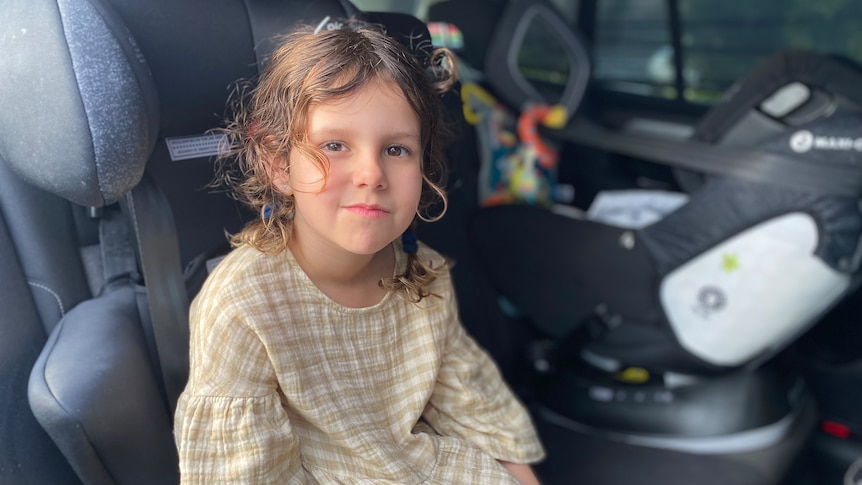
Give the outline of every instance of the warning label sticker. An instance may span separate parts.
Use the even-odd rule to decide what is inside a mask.
[[[226,147],[227,141],[226,136],[222,134],[207,134],[178,137],[165,138],[171,160],[176,161],[214,156],[219,154],[221,147]]]

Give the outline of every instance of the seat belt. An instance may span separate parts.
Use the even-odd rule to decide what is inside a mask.
[[[183,390],[188,378],[189,359],[188,296],[183,275],[175,225],[170,206],[165,196],[157,187],[149,174],[145,173],[140,183],[120,201],[121,208],[131,226],[136,243],[138,259],[146,290],[151,326],[170,413],[175,411],[178,397]],[[147,315],[141,314],[142,321],[147,322]]]
[[[100,254],[102,265],[102,273],[99,294],[102,294],[111,283],[121,278],[130,278],[140,280],[135,251],[130,234],[129,225],[120,212],[112,207],[98,208],[90,208],[90,218],[99,220],[99,239]]]
[[[778,185],[797,190],[831,196],[862,197],[862,171],[858,168],[835,164],[818,164],[790,156],[693,141],[678,141],[650,138],[633,134],[622,134],[613,132],[587,120],[578,118],[561,130],[542,131],[548,137],[675,167],[698,171],[711,174],[728,175],[772,185]]]

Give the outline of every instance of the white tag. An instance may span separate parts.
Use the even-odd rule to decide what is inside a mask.
[[[654,190],[633,189],[628,190],[603,191],[598,193],[587,212],[588,219],[619,227],[634,229],[640,229],[656,222],[683,205],[688,201],[688,195],[683,193]]]
[[[226,136],[222,134],[207,134],[178,137],[165,138],[170,157],[172,161],[177,161],[196,158],[208,157],[218,155],[222,145],[227,143]]]

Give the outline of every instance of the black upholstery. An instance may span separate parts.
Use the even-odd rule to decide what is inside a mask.
[[[239,80],[251,80],[258,74],[254,48],[255,40],[249,28],[249,15],[243,2],[232,0],[199,1],[190,0],[179,2],[154,2],[111,1],[113,6],[125,21],[150,66],[161,107],[161,128],[158,141],[149,157],[147,168],[171,204],[179,236],[182,263],[187,264],[199,254],[211,254],[225,249],[224,231],[236,231],[242,224],[246,215],[236,202],[221,193],[215,193],[206,186],[213,180],[212,160],[208,157],[172,161],[165,140],[171,137],[199,136],[220,125],[228,96]]]
[[[49,436],[35,418],[28,402],[28,381],[33,366],[46,342],[48,335],[67,311],[92,295],[81,254],[97,249],[95,236],[88,233],[85,223],[79,227],[75,222],[83,212],[83,208],[74,209],[63,199],[39,190],[24,182],[8,168],[0,151],[0,286],[0,351],[2,374],[0,378],[3,423],[0,427],[0,454],[3,462],[0,466],[0,483],[79,483],[75,473]]]
[[[0,316],[0,409],[4,422],[0,428],[0,480],[4,483],[56,483],[73,484],[79,482],[65,459],[33,416],[27,398],[27,384],[31,368],[45,343],[46,335],[31,296],[31,289],[25,277],[4,219],[0,213],[0,305],[3,309]]]
[[[108,287],[100,297],[82,303],[69,312],[52,334],[34,367],[30,382],[30,402],[34,413],[85,483],[175,483],[179,480],[176,453],[173,441],[171,415],[166,408],[138,311],[138,301],[144,289],[122,280]]]
[[[88,232],[86,224],[76,224],[78,220],[85,221],[82,208],[72,207],[67,201],[38,189],[20,179],[5,163],[0,163],[0,209],[12,230],[10,237],[29,281],[33,284],[33,296],[44,332],[50,332],[65,312],[83,300],[92,296],[80,252],[86,247],[98,243],[97,236]]]

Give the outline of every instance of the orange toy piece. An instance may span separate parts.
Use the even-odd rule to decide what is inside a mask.
[[[543,104],[535,104],[526,108],[518,118],[517,127],[518,138],[531,147],[536,155],[539,166],[546,169],[553,169],[557,162],[557,151],[547,145],[542,139],[538,132],[538,124],[541,123],[550,128],[558,129],[564,126],[567,120],[566,110],[561,106],[550,106]]]

